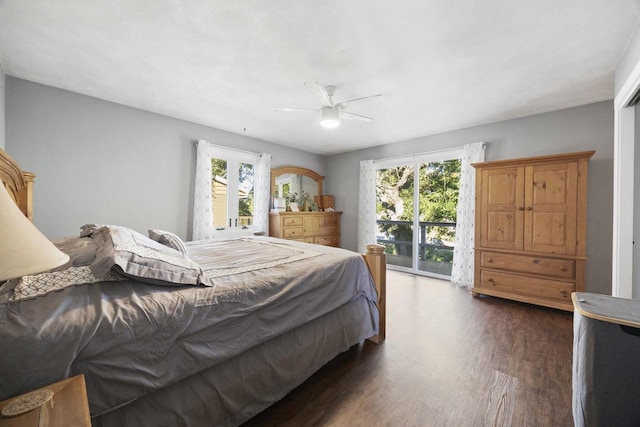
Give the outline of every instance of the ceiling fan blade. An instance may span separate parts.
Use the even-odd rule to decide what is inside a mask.
[[[373,120],[372,118],[356,114],[344,111],[340,111],[340,117],[348,120],[359,121],[364,123],[368,123],[372,121]]]
[[[352,99],[343,101],[335,105],[341,108],[347,108],[348,105],[354,103],[372,102],[383,97],[383,94],[375,94],[377,95],[373,95],[362,97]]]
[[[333,107],[333,103],[326,90],[316,82],[305,82],[305,86],[310,89],[315,96],[320,100],[322,106],[329,106]]]
[[[292,107],[274,107],[274,111],[291,112],[306,111],[310,111],[317,112],[317,109],[298,108]]]

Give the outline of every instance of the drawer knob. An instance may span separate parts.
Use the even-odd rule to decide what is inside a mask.
[[[567,267],[562,267],[561,266],[560,271],[566,272],[568,270]]]
[[[538,263],[539,265],[540,261],[539,259],[534,259],[533,258],[532,263],[537,265]]]
[[[488,258],[485,260],[489,263],[492,263],[493,261],[493,259],[492,258]]]

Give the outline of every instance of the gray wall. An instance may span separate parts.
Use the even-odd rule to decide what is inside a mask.
[[[311,168],[321,174],[325,173],[325,158],[287,147],[167,117],[8,76],[6,80],[6,151],[26,170],[36,173],[35,198],[35,224],[48,238],[76,235],[83,223],[104,223],[125,225],[144,233],[149,228],[160,228],[175,232],[184,239],[191,236],[191,226],[195,156],[194,140],[202,138],[216,144],[251,151],[272,153],[272,166],[294,165]]]
[[[486,153],[486,160],[494,160],[592,150],[597,150],[589,164],[589,171],[587,251],[588,257],[586,287],[589,292],[611,293],[612,208],[613,144],[613,103],[609,101],[559,111],[485,125],[334,156],[327,159],[327,176],[328,186],[335,195],[337,209],[344,211],[342,218],[342,247],[356,251],[357,245],[357,225],[359,174],[359,160],[380,159],[458,147],[470,142],[484,141],[490,143]]]

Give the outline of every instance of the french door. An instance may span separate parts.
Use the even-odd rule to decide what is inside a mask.
[[[450,277],[453,257],[453,244],[455,236],[456,214],[462,150],[456,149],[409,157],[376,161],[376,205],[377,241],[386,247],[387,263],[390,268],[420,274],[445,278]]]
[[[240,229],[251,229],[254,222],[255,178],[260,155],[232,150],[226,150],[221,147],[215,147],[211,152],[212,173],[211,182],[213,217],[214,228],[218,231]]]

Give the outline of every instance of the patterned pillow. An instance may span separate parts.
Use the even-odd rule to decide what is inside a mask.
[[[162,230],[156,229],[149,229],[148,232],[149,238],[164,245],[181,252],[184,254],[187,254],[187,250],[185,245],[183,241],[176,235],[170,232]]]

